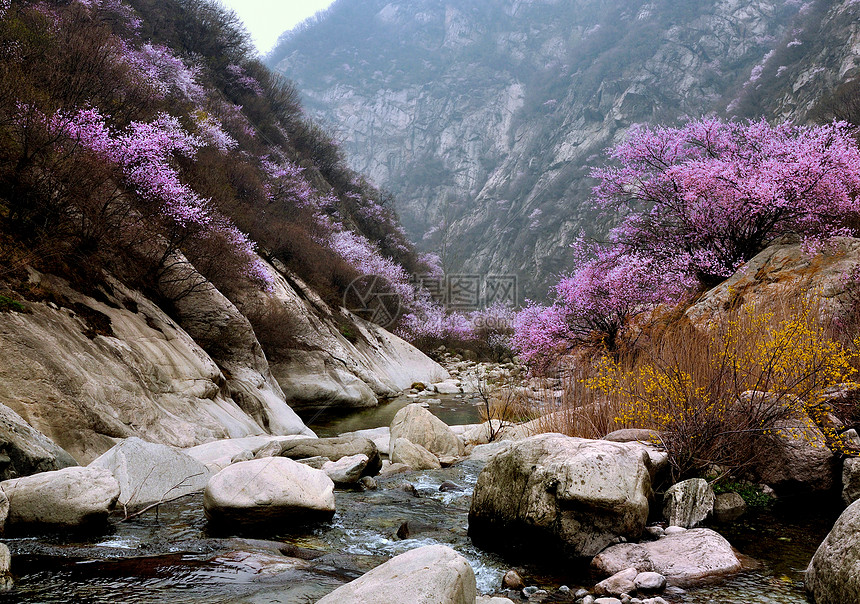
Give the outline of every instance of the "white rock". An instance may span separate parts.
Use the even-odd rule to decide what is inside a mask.
[[[860,498],[860,458],[853,457],[851,458],[846,458],[843,463],[842,480],[842,497],[843,503],[847,506]]]
[[[92,468],[103,468],[111,472],[120,485],[119,503],[127,508],[132,509],[167,500],[203,490],[211,475],[209,469],[197,460],[182,451],[166,445],[151,443],[133,437],[124,440],[88,465]]]
[[[708,517],[713,511],[715,496],[713,490],[706,480],[699,478],[693,478],[673,485],[665,492],[663,512],[664,516],[671,526],[681,526],[685,528],[693,528]]]
[[[353,581],[337,589],[321,599],[317,604],[474,604],[477,596],[475,576],[468,560],[447,546],[439,545],[430,545],[408,551],[393,558]]]
[[[379,427],[380,428],[364,429],[340,434],[341,437],[361,437],[366,438],[374,442],[380,455],[390,455],[390,430],[389,426]]]
[[[394,464],[405,464],[414,470],[437,469],[441,468],[440,460],[437,457],[420,445],[418,445],[404,438],[399,438],[394,441],[394,445],[392,449],[391,460]]]
[[[665,576],[669,584],[683,587],[695,584],[704,580],[736,572],[741,569],[741,563],[731,546],[722,536],[709,529],[690,529],[678,534],[666,536],[656,541],[641,543],[627,543],[610,546],[592,560],[591,567],[601,574],[610,575],[633,566],[640,572],[656,572]]]
[[[6,528],[18,530],[30,527],[76,527],[105,521],[115,506],[120,494],[120,486],[109,471],[101,468],[72,467],[61,470],[41,473],[26,477],[0,482],[0,487],[9,501],[9,514]]]
[[[651,485],[647,454],[640,448],[623,443],[567,437],[559,434],[543,434],[512,443],[492,457],[480,474],[474,492],[469,518],[469,533],[480,546],[506,547],[524,540],[539,546],[534,540],[536,532],[550,542],[545,545],[562,548],[569,554],[576,557],[593,556],[619,537],[639,539],[648,516]]]
[[[263,435],[258,435],[239,438],[223,439],[206,443],[190,448],[184,449],[184,452],[216,472],[230,465],[234,461],[248,461],[244,458],[249,454],[251,459],[261,449],[267,445],[274,442],[278,443],[294,439],[305,439],[309,437],[302,435],[281,436]]]
[[[334,482],[323,472],[283,457],[274,457],[246,461],[231,465],[211,478],[204,492],[204,507],[207,518],[214,522],[226,525],[231,523],[257,525],[273,522],[287,523],[292,522],[299,523],[309,520],[331,519],[335,511]]]
[[[842,513],[832,529],[815,553],[806,571],[805,582],[807,592],[816,604],[846,604],[850,602],[860,602],[860,500],[853,503]]]
[[[390,440],[392,444],[399,438],[405,438],[413,443],[421,446],[437,456],[459,456],[463,454],[462,443],[446,424],[431,413],[416,404],[411,404],[397,411],[390,425]]]
[[[322,469],[335,484],[351,484],[359,481],[363,472],[367,466],[369,459],[367,455],[361,454],[346,456],[336,461],[329,461],[323,464]]]

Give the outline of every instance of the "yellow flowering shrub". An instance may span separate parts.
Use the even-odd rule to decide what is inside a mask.
[[[702,474],[712,464],[735,474],[754,461],[774,438],[805,439],[813,446],[822,446],[812,418],[827,389],[850,380],[856,373],[857,353],[828,336],[818,317],[815,305],[802,301],[776,311],[761,312],[749,305],[733,312],[728,319],[706,333],[689,326],[669,330],[638,355],[617,360],[606,358],[599,361],[594,372],[582,382],[616,406],[616,426],[657,429],[668,451],[675,476]],[[825,438],[833,443],[836,435],[828,435],[825,426]]]

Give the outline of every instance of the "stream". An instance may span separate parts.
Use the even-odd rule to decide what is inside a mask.
[[[209,532],[202,508],[202,495],[189,496],[129,521],[112,520],[108,532],[100,535],[60,534],[4,539],[12,551],[16,588],[0,597],[0,602],[99,604],[167,602],[181,604],[238,603],[261,604],[313,602],[339,585],[357,577],[392,556],[422,545],[441,543],[453,547],[470,561],[476,574],[479,594],[498,591],[504,571],[515,567],[527,583],[550,591],[548,602],[573,600],[553,597],[553,592],[564,583],[574,590],[592,585],[583,569],[535,567],[474,548],[466,532],[471,493],[482,465],[468,460],[448,468],[378,478],[379,487],[376,491],[336,490],[337,513],[331,522],[311,527],[288,527],[262,535],[216,535]],[[731,526],[716,527],[737,549],[760,562],[759,567],[713,585],[683,591],[671,590],[663,597],[672,604],[798,604],[806,602],[801,574],[838,514],[838,510],[811,513],[785,506],[749,514]],[[319,418],[313,426],[320,436],[388,424],[384,419],[412,400],[396,401],[343,418]],[[478,421],[479,409],[469,397],[446,397],[428,408],[447,422],[456,416],[461,424]],[[405,521],[409,534],[396,535]]]

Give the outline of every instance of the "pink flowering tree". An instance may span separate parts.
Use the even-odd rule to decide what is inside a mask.
[[[619,165],[594,170],[592,175],[601,181],[594,190],[597,206],[622,213],[621,224],[612,231],[612,240],[631,252],[660,259],[683,259],[689,273],[708,286],[723,279],[780,235],[794,232],[811,239],[855,232],[859,210],[856,199],[860,193],[860,151],[852,137],[852,128],[844,122],[814,127],[784,123],[773,126],[764,121],[736,123],[708,117],[677,128],[636,127],[629,132],[627,139],[608,153]]]

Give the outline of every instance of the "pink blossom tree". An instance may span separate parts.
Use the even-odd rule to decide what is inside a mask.
[[[814,127],[783,123],[773,127],[764,120],[738,123],[708,117],[677,128],[634,127],[625,141],[612,149],[608,155],[620,165],[593,170],[592,175],[601,181],[594,190],[597,206],[622,213],[622,221],[611,233],[612,240],[631,252],[660,259],[683,259],[689,272],[707,286],[723,279],[780,235],[794,232],[813,239],[856,232],[858,213],[857,197],[860,193],[860,151],[852,137],[852,127],[843,122]]]

